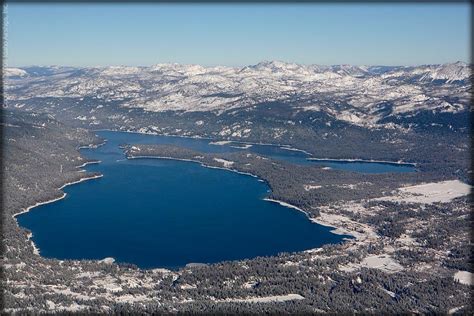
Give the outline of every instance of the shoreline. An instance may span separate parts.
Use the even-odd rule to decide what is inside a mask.
[[[378,163],[395,165],[404,166],[409,166],[416,167],[418,163],[412,163],[401,161],[403,160],[397,161],[378,160],[356,159],[358,158],[350,159],[341,159],[321,158],[307,158],[307,160],[312,161],[317,161],[338,162],[352,162],[373,163]]]
[[[95,179],[104,177],[103,176],[103,174],[98,174],[100,175],[89,176],[91,177],[85,177],[80,179],[76,181],[70,182],[65,184],[59,188],[57,189],[61,190],[67,186],[80,183],[85,181]]]
[[[309,213],[298,207],[293,205],[286,202],[269,198],[264,198],[263,200],[275,203],[285,207],[294,209],[299,211],[302,212],[309,217]]]
[[[233,172],[244,175],[250,176],[258,179],[261,180],[266,183],[266,181],[253,174],[236,170],[237,169],[232,169],[224,167],[220,167],[208,165],[201,161],[197,160],[182,158],[178,158],[162,156],[126,156],[126,159],[157,159],[172,160],[188,162],[197,163],[201,165],[203,167],[213,169],[220,169]]]
[[[311,222],[326,227],[331,228],[330,232],[336,235],[343,235],[353,237],[351,238],[344,238],[336,244],[343,244],[352,240],[352,238],[359,241],[359,236],[346,228],[335,225],[320,219],[311,217],[308,212],[294,205],[279,200],[271,199],[267,197],[262,199],[266,201],[280,204],[281,206],[299,211],[305,214],[307,219]],[[254,174],[248,172],[244,172],[226,167],[221,167],[208,165],[201,161],[193,159],[176,158],[170,157],[148,156],[133,156],[127,157],[125,154],[125,159],[138,159],[142,158],[175,160],[195,163],[199,163],[202,167],[214,169],[220,169],[244,175],[250,176],[257,179],[259,181],[267,184],[270,189],[269,192],[271,192],[271,186],[267,181]],[[26,213],[39,206],[55,202],[65,198],[67,194],[63,191],[61,196],[51,199],[47,201],[39,202],[29,206],[21,211],[12,215],[12,216],[16,221],[16,216]],[[70,185],[77,184],[86,181],[103,177],[103,173],[91,176],[85,177],[64,184],[57,190],[61,190]],[[27,235],[27,242],[29,241],[32,246],[34,255],[41,256],[40,250],[33,241],[33,233],[29,232]],[[77,169],[92,164],[98,164],[102,162],[99,160],[95,160],[91,161],[87,161],[76,167]],[[102,143],[97,145],[84,146],[81,148],[95,149],[107,143],[107,138]],[[282,147],[282,145],[268,144],[263,144],[263,145],[278,146],[286,150],[293,150],[291,146]],[[143,271],[164,270],[164,268],[154,268],[148,269],[138,268]],[[312,248],[301,251],[297,251],[302,253],[319,249],[320,248]],[[127,132],[125,133],[149,134],[137,132]],[[193,137],[175,136],[174,137],[192,138]],[[24,229],[19,224],[17,220],[17,224],[20,229]],[[179,267],[177,270],[183,269],[185,267]],[[171,271],[175,269],[165,269]],[[253,144],[262,145],[257,143],[251,143]],[[93,260],[99,262],[102,260]],[[246,143],[244,142],[235,142],[238,143]],[[80,259],[77,261],[81,261],[84,259]],[[302,150],[294,149],[303,152]]]
[[[117,132],[137,134],[154,136],[171,137],[193,139],[207,140],[212,141],[208,144],[217,146],[224,145],[228,145],[229,143],[253,145],[270,146],[277,147],[281,149],[286,150],[292,151],[301,152],[309,156],[305,159],[307,160],[335,162],[354,162],[377,163],[389,164],[403,166],[408,166],[417,167],[418,163],[405,162],[401,160],[397,161],[381,160],[350,158],[333,159],[331,158],[317,158],[313,157],[314,155],[305,150],[296,148],[288,144],[270,143],[257,142],[233,140],[217,139],[205,137],[197,136],[188,136],[176,135],[153,133],[142,132],[127,130],[99,129],[90,131],[94,132],[99,132],[103,131],[108,132]],[[82,146],[85,148],[95,148],[97,147]],[[107,140],[98,146],[104,145]],[[219,142],[226,143],[224,144],[219,144]],[[244,148],[241,149],[245,150]]]
[[[244,141],[232,140],[214,140],[208,144],[218,146],[227,145],[233,143],[235,144],[252,145],[268,146],[277,147],[284,150],[301,152],[309,156],[313,156],[314,155],[302,149],[295,148],[288,144],[271,143],[255,142]],[[240,148],[243,149],[247,149],[245,148]],[[234,147],[232,148],[236,148],[238,147]]]
[[[61,196],[56,198],[41,202],[37,202],[33,205],[28,206],[21,211],[17,213],[12,214],[12,218],[16,221],[17,224],[20,229],[25,229],[20,226],[16,217],[22,214],[28,213],[29,212],[36,207],[48,204],[64,199],[68,195],[63,191]],[[93,176],[81,178],[78,180],[66,183],[56,190],[61,190],[67,186],[80,183],[85,181],[100,178],[104,176],[101,174]],[[27,235],[27,239],[31,244],[33,248],[33,254],[40,256],[40,249],[36,245],[32,239],[34,233],[30,232]]]
[[[356,235],[342,227],[338,227],[312,217],[310,215],[307,211],[286,202],[269,198],[263,198],[264,201],[276,203],[287,208],[296,210],[304,213],[310,222],[326,227],[333,228],[330,232],[337,235],[349,235],[356,239],[358,239]],[[160,159],[182,161],[186,162],[197,163],[203,167],[213,169],[219,169],[228,171],[243,175],[250,176],[257,179],[261,182],[265,183],[271,188],[266,180],[261,179],[256,175],[247,172],[243,172],[238,170],[225,167],[221,167],[208,165],[201,161],[192,159],[167,157],[161,156],[125,156],[126,159]],[[17,216],[28,212],[37,207],[58,201],[66,197],[68,193],[62,192],[62,196],[41,202],[38,202],[25,208],[21,211],[12,215],[15,220]],[[103,177],[103,174],[84,177],[78,180],[66,183],[56,190],[61,190],[70,185],[77,184],[86,181]],[[33,253],[40,256],[40,250],[36,245],[32,239],[34,233],[30,232],[27,236],[27,241],[29,241],[33,248]],[[77,169],[92,164],[99,164],[101,160],[95,160],[93,161],[88,161],[76,167]],[[260,145],[278,146],[287,150],[294,150],[303,152],[305,151],[292,148],[288,146],[286,148],[280,145],[251,143],[253,144]],[[106,139],[104,142],[98,145],[86,146],[82,146],[82,148],[93,149],[103,145],[108,141]],[[149,134],[138,132],[132,132],[126,131],[126,133]],[[349,240],[346,237],[342,242]],[[310,251],[315,249],[309,249],[304,251]],[[171,136],[174,137],[183,137],[185,136]],[[17,220],[17,225],[21,227],[18,222]],[[236,142],[240,144],[244,142]]]
[[[305,150],[300,149],[292,147],[293,146],[287,145],[282,145],[284,146],[280,146],[280,148],[285,150],[292,151],[301,152],[309,156],[314,156],[314,155]],[[306,159],[311,159],[309,158],[308,158]]]
[[[138,134],[154,136],[171,137],[193,139],[208,140],[212,142],[208,143],[211,145],[220,146],[219,142],[226,142],[226,144],[230,143],[243,144],[254,145],[271,146],[278,147],[285,150],[297,151],[302,152],[310,156],[314,155],[302,149],[295,148],[288,144],[269,143],[232,140],[218,139],[206,137],[196,136],[189,136],[175,135],[154,133],[150,133],[127,130],[100,129],[90,131],[94,132],[99,132],[103,131],[108,132],[117,132]],[[86,146],[85,146],[85,148],[91,148]]]
[[[173,135],[165,134],[153,133],[141,132],[129,130],[123,130],[103,129],[99,129],[95,130],[90,130],[93,132],[118,132],[127,133],[138,134],[154,136],[173,137],[181,138],[196,139],[208,140],[213,141],[213,139],[211,138],[202,137],[198,136],[187,136]]]
[[[337,235],[347,235],[351,236],[356,239],[357,239],[357,237],[353,232],[349,231],[345,228],[341,227],[338,227],[319,219],[316,217],[311,217],[309,213],[306,211],[298,207],[283,201],[273,199],[269,198],[264,198],[263,200],[279,204],[280,205],[285,207],[294,209],[301,212],[305,214],[310,222],[323,226],[331,228],[333,228],[330,232]]]
[[[330,232],[337,235],[347,235],[351,236],[357,240],[357,236],[352,232],[343,227],[338,227],[331,224],[310,216],[308,212],[298,207],[283,201],[273,199],[266,197],[262,199],[265,201],[276,203],[282,206],[299,211],[305,214],[308,220],[313,223],[326,227],[333,228]],[[125,158],[130,159],[158,159],[175,160],[180,161],[197,163],[206,168],[216,169],[220,169],[236,173],[253,177],[265,183],[269,186],[266,181],[251,173],[243,172],[233,169],[223,167],[219,167],[207,165],[200,161],[196,160],[182,158],[178,158],[159,156],[131,156]]]
[[[95,149],[106,144],[107,140],[104,140],[104,141],[98,144],[93,144],[81,146],[77,146],[77,150],[84,149]],[[93,130],[92,132],[94,132]]]
[[[32,239],[33,235],[34,234],[30,232],[29,234],[28,232],[27,238],[31,243],[31,244],[33,247],[33,252],[34,254],[39,256],[40,255],[40,251],[38,247],[35,244]]]
[[[93,160],[95,161],[90,161],[84,162],[84,163],[80,165],[75,167],[76,168],[78,169],[84,167],[88,165],[94,164],[98,164],[102,162],[103,161],[97,160]]]
[[[337,227],[321,219],[315,218],[311,218],[310,216],[310,221],[316,224],[327,227],[331,228],[335,228],[329,231],[335,235],[346,236],[350,236],[356,240],[360,240],[360,238],[356,233],[356,232],[348,230],[347,228],[341,227]],[[350,239],[344,238],[343,240],[352,240]]]
[[[32,209],[36,207],[51,203],[63,199],[67,194],[63,192],[62,191],[62,196],[45,201],[41,202],[38,202],[33,205],[29,206],[25,208],[21,211],[12,215],[12,218],[16,218],[17,216],[22,214],[27,213]]]

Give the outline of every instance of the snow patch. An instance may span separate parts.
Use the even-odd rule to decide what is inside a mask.
[[[213,160],[217,162],[221,163],[225,166],[223,167],[232,167],[234,163],[233,161],[229,161],[224,159],[218,158],[214,158]]]
[[[465,271],[458,271],[453,275],[454,280],[466,285],[473,285],[473,273]]]
[[[256,303],[267,303],[280,302],[284,302],[296,300],[301,300],[305,299],[304,297],[298,294],[288,294],[286,295],[280,295],[261,297],[251,297],[243,299],[228,299],[222,300],[220,301],[229,302],[237,302]]]
[[[424,184],[399,188],[397,193],[393,196],[382,197],[374,199],[375,200],[411,203],[422,203],[426,204],[437,203],[447,203],[458,197],[464,196],[470,194],[471,186],[458,180],[449,180],[440,182]]]
[[[99,261],[101,263],[111,264],[115,262],[115,259],[111,257],[107,257]]]
[[[359,263],[352,263],[345,266],[340,267],[340,270],[350,272],[354,271],[361,268],[369,268],[378,269],[388,273],[394,273],[403,270],[403,267],[390,256],[386,254],[378,255],[369,256],[365,258]]]
[[[319,185],[317,185],[306,184],[303,186],[305,191],[308,191],[321,188],[323,187]]]

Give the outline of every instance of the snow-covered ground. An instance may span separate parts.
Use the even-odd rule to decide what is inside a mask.
[[[382,254],[380,255],[375,255],[369,256],[365,258],[359,263],[352,263],[345,266],[341,266],[339,270],[350,272],[354,271],[361,268],[372,268],[381,270],[388,273],[400,272],[404,268],[400,264],[393,259],[390,255],[386,254]]]
[[[416,203],[422,203],[429,204],[438,202],[445,203],[449,202],[458,197],[464,196],[469,194],[471,190],[471,186],[458,180],[437,182],[399,188],[395,194],[396,195],[373,199],[376,200],[381,200],[397,202]]]
[[[243,299],[227,299],[223,301],[232,302],[237,302],[258,303],[264,303],[283,302],[297,300],[301,300],[305,299],[304,297],[298,294],[289,294],[285,295],[280,295],[261,297],[251,297]]]
[[[295,209],[304,213],[307,214],[305,211],[300,208],[285,202],[268,198],[264,198],[265,201],[273,202],[281,205],[282,206],[290,208]]]
[[[455,280],[463,284],[469,285],[473,285],[473,273],[466,271],[458,271],[453,276]]]
[[[229,168],[233,166],[234,162],[219,158],[214,158],[213,160],[217,162],[222,163],[224,167]]]
[[[154,112],[171,111],[202,112],[211,111],[219,114],[229,110],[242,108],[261,103],[276,101],[292,101],[294,97],[306,100],[295,105],[295,110],[325,112],[335,119],[362,126],[373,126],[384,114],[379,109],[390,103],[392,113],[400,114],[426,110],[455,113],[467,109],[470,97],[469,91],[471,67],[464,63],[455,63],[414,67],[397,67],[381,74],[367,67],[342,65],[337,66],[301,65],[276,61],[271,61],[243,67],[204,67],[197,65],[160,64],[149,67],[92,67],[79,69],[63,67],[47,67],[47,75],[30,74],[27,68],[5,68],[6,98],[10,100],[23,100],[39,96],[79,98],[92,97],[102,102],[111,101],[119,102],[120,106],[139,108]],[[443,95],[439,95],[440,87],[430,85],[434,79],[444,81]],[[445,96],[455,94],[457,102],[448,100]],[[93,117],[79,116],[77,120],[87,120]],[[204,121],[198,120],[194,122],[198,126],[204,125]],[[330,104],[340,104],[336,108]]]
[[[111,264],[115,262],[115,259],[111,257],[107,257],[99,261],[100,262],[104,263]]]
[[[304,190],[307,191],[318,189],[322,187],[321,185],[315,185],[309,184],[305,184],[304,186]]]

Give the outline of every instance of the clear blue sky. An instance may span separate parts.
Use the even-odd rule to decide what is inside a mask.
[[[156,4],[62,4],[9,4],[6,11],[7,58],[6,63],[10,66],[45,65],[95,66],[110,65],[148,65],[165,62],[236,66],[254,64],[264,60],[278,60],[307,64],[408,65],[462,61],[468,62],[470,58],[470,9],[469,4],[333,4],[184,4],[178,5]]]

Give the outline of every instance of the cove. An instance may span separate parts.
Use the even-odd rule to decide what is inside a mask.
[[[86,165],[85,170],[103,173],[102,178],[67,186],[64,190],[67,194],[64,199],[37,207],[17,217],[19,224],[33,232],[33,240],[44,257],[63,259],[101,259],[111,256],[118,262],[135,264],[142,268],[178,268],[190,263],[213,263],[221,261],[243,259],[311,249],[330,243],[338,243],[349,236],[337,235],[330,232],[331,228],[310,222],[304,213],[264,200],[268,193],[267,185],[252,177],[225,170],[206,168],[196,163],[161,159],[126,159],[119,145],[134,143],[152,143],[169,142],[203,151],[224,151],[236,149],[212,145],[206,140],[99,131],[98,135],[107,139],[106,144],[95,149],[81,149],[82,154],[91,159],[101,160],[100,164]]]

